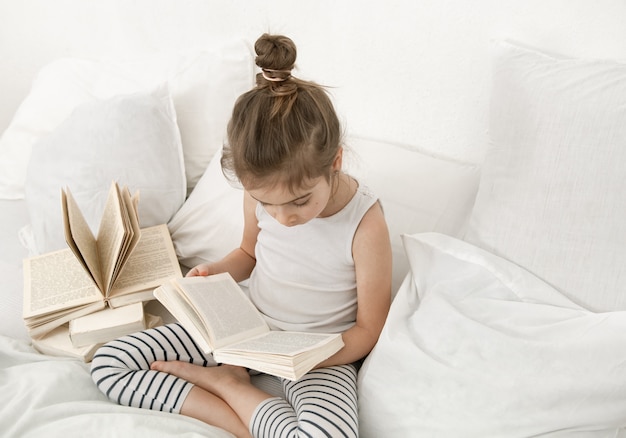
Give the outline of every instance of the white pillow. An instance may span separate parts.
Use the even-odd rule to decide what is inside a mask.
[[[185,177],[180,137],[176,123],[176,116],[168,89],[164,86],[149,94],[142,93],[120,96],[100,101],[91,101],[80,105],[51,133],[34,144],[27,174],[26,195],[35,247],[30,249],[31,253],[43,253],[66,247],[63,229],[60,195],[62,188],[69,187],[92,230],[96,234],[111,182],[115,180],[140,194],[139,209],[140,227],[146,227],[168,222],[185,201]]]
[[[585,310],[533,275],[514,264],[458,239],[435,232],[404,237],[411,270],[392,304],[388,319],[378,342],[359,372],[359,418],[362,437],[431,437],[470,438],[522,436],[574,436],[597,437],[615,436],[623,425],[626,408],[626,368],[623,363],[626,346],[626,312],[598,314]]]
[[[251,52],[247,43],[239,40],[214,43],[203,50],[194,50],[184,53],[151,55],[128,61],[73,59],[69,58],[56,60],[42,69],[36,78],[29,94],[19,107],[11,123],[0,139],[0,199],[19,199],[24,197],[24,185],[27,166],[33,144],[44,135],[53,131],[71,112],[79,104],[94,100],[111,98],[117,95],[151,91],[162,83],[167,83],[172,93],[182,139],[186,170],[188,193],[192,190],[213,155],[222,145],[226,124],[230,117],[233,104],[238,96],[252,87],[254,82],[254,66]]]
[[[353,137],[348,139],[344,162],[346,170],[370,188],[381,199],[391,238],[393,257],[393,290],[396,291],[408,271],[408,265],[401,240],[401,234],[434,231],[460,237],[464,232],[474,201],[479,179],[480,169],[478,165],[437,156],[395,144]]]
[[[357,138],[349,138],[344,163],[346,171],[354,175],[373,190],[381,199],[391,234],[394,259],[394,291],[398,287],[408,268],[399,234],[433,230],[456,235],[461,235],[472,207],[479,176],[479,167],[474,164],[440,158],[392,144]],[[184,265],[190,267],[202,262],[213,262],[240,245],[243,226],[242,206],[243,197],[242,190],[231,187],[222,173],[219,161],[220,154],[216,154],[208,169],[188,199],[169,225],[179,258]]]
[[[223,174],[220,162],[221,151],[214,156],[205,172],[184,204],[171,220],[168,225],[177,255],[182,265],[190,268],[201,263],[211,263],[219,260],[234,249],[240,246],[243,230],[243,190],[233,187]]]
[[[626,171],[626,64],[605,60],[562,59],[502,41],[495,48],[490,128],[491,142],[483,169],[479,191],[466,240],[504,257],[524,267],[551,284],[579,304],[596,311],[626,309]]]

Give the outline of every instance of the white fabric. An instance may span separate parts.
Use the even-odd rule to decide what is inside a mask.
[[[576,302],[594,311],[626,310],[626,125],[626,63],[559,58],[501,41],[495,48],[490,128],[491,143],[483,168],[479,191],[466,240],[521,265],[549,283]]]
[[[18,238],[18,230],[28,223],[28,213],[25,200],[0,200],[0,313],[0,335],[8,336],[18,339],[29,339],[22,317],[23,293],[23,282],[22,259],[28,255],[27,250],[21,244]]]
[[[116,437],[151,438],[167,436],[194,438],[232,438],[232,434],[185,416],[143,409],[124,407],[111,402],[97,389],[90,376],[89,365],[74,359],[50,357],[38,354],[27,343],[0,336],[0,391],[3,396],[3,402],[0,406],[0,429],[4,437],[34,438],[43,436],[50,437]]]
[[[243,190],[232,186],[223,174],[220,163],[221,149],[213,158],[193,191],[180,209],[168,224],[174,245],[179,260],[185,267],[192,267],[198,264],[214,262],[219,260],[231,251],[240,246],[243,230]]]
[[[257,262],[249,280],[249,296],[268,324],[274,329],[292,331],[311,331],[333,333],[341,333],[353,326],[356,320],[357,301],[356,278],[352,247],[355,233],[363,217],[377,199],[368,189],[361,184],[352,198],[343,209],[331,216],[313,219],[304,224],[291,227],[284,226],[275,219],[258,203],[256,213],[260,230],[255,248]]]
[[[149,94],[141,93],[121,95],[105,100],[94,100],[80,105],[52,132],[33,145],[33,154],[27,171],[26,190],[35,248],[30,248],[32,253],[43,253],[66,247],[62,217],[60,194],[62,188],[69,187],[92,230],[96,234],[112,180],[129,187],[131,193],[139,191],[140,199],[138,207],[141,228],[168,222],[184,202],[186,194],[185,174],[180,136],[176,122],[176,116],[167,85]]]
[[[596,314],[582,308],[536,277],[514,264],[460,240],[437,233],[426,233],[404,237],[411,270],[396,297],[378,343],[359,373],[359,408],[362,437],[444,437],[463,438],[548,436],[555,437],[613,437],[625,433],[626,417],[626,312]]]
[[[96,99],[106,99],[117,95],[148,91],[165,82],[171,89],[183,143],[188,191],[194,187],[215,152],[222,146],[225,130],[234,102],[238,96],[252,87],[254,83],[253,59],[249,45],[242,40],[214,41],[204,49],[173,53],[162,52],[158,54],[135,57],[132,61],[118,60],[95,60],[66,58],[53,61],[39,72],[26,99],[22,102],[9,126],[0,138],[0,199],[23,199],[27,164],[30,158],[32,145],[39,139],[51,132],[66,118],[77,105]]]

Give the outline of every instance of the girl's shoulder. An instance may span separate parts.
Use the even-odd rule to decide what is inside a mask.
[[[363,216],[378,200],[378,198],[370,188],[355,178],[349,176],[351,183],[351,190],[348,191],[344,200],[344,204],[339,212],[351,213],[357,216]]]

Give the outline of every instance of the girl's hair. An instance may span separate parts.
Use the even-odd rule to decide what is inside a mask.
[[[341,140],[341,130],[339,121],[330,99],[324,88],[315,83],[298,79],[290,75],[296,60],[296,47],[292,40],[285,36],[264,34],[255,42],[256,64],[262,70],[256,77],[256,87],[239,97],[235,104],[227,130],[228,143],[224,147],[221,163],[225,174],[230,178],[235,178],[248,188],[265,187],[284,183],[292,192],[305,184],[306,180],[323,176],[329,181],[331,174],[330,170],[339,148]]]

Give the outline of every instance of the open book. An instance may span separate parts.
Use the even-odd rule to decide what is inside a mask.
[[[344,344],[340,334],[307,333],[301,332],[272,331],[259,312],[240,287],[228,273],[224,273],[205,277],[192,277],[172,280],[155,289],[154,295],[164,306],[186,329],[205,353],[211,353],[217,362],[241,366],[292,380],[297,380],[318,364],[341,349]]]
[[[30,337],[37,338],[77,317],[83,316],[104,308],[108,304],[111,308],[153,299],[152,290],[164,282],[182,275],[167,226],[163,224],[140,230],[137,209],[137,197],[131,197],[127,188],[120,189],[116,182],[111,185],[97,234],[94,236],[68,188],[62,192],[62,204],[66,238],[69,248],[25,259],[23,263],[24,283],[24,298],[23,317]]]

